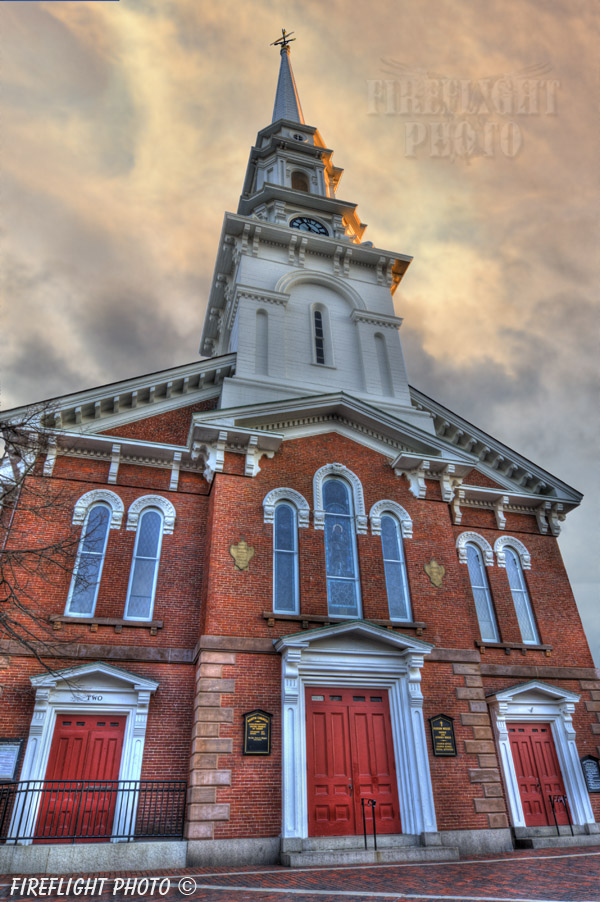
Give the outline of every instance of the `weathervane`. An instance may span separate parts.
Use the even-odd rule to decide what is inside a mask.
[[[280,45],[282,51],[288,47],[291,42],[296,40],[296,38],[289,37],[295,32],[286,32],[285,28],[282,28],[282,37],[277,40],[272,42],[270,46]]]

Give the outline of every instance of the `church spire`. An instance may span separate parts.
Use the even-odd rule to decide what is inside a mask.
[[[280,55],[281,59],[272,122],[283,119],[303,124],[305,123],[290,61],[290,42],[296,39],[289,36],[294,32],[287,32],[282,28],[282,37],[271,45],[281,45]]]

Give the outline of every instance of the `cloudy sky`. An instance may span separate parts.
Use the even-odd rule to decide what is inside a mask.
[[[568,516],[560,542],[579,605],[600,665],[598,407],[598,235],[596,22],[590,0],[404,0],[254,0],[247,4],[222,0],[152,0],[7,2],[0,4],[2,261],[0,397],[1,409],[195,360],[223,212],[236,209],[250,145],[271,116],[279,59],[271,44],[283,26],[296,32],[292,60],[306,120],[318,127],[344,173],[338,196],[358,203],[368,241],[415,257],[396,297],[411,383],[586,494],[582,508]]]

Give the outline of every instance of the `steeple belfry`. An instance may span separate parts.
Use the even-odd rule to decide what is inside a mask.
[[[281,58],[279,75],[273,112],[272,123],[284,119],[301,124],[305,123],[290,60],[290,42],[296,39],[289,36],[294,32],[289,33],[282,29],[282,37],[273,43],[272,46],[277,45],[281,47],[280,54]]]

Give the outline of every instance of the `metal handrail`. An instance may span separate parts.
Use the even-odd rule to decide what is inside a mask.
[[[377,851],[377,838],[375,816],[375,808],[377,803],[375,799],[362,797],[361,799],[363,822],[363,828],[365,851],[367,848],[367,830],[366,825],[365,804],[371,808],[372,814],[373,833],[374,845],[374,850]]]
[[[32,780],[0,784],[0,843],[69,842],[103,840],[180,839],[184,831],[187,785],[185,781],[139,780],[135,781],[85,780]]]

